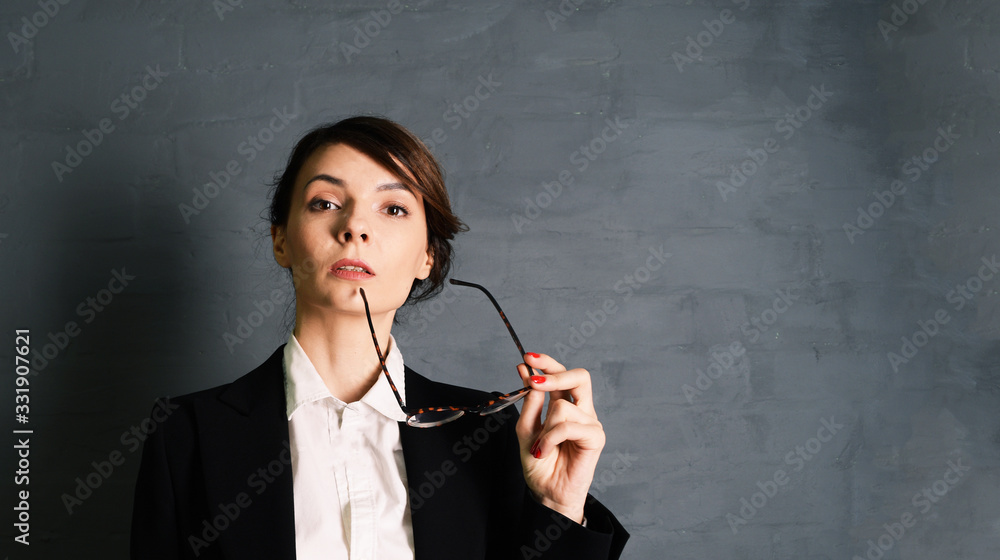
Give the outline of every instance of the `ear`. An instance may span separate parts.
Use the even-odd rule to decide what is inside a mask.
[[[429,244],[426,253],[426,257],[425,261],[421,263],[416,276],[417,279],[422,280],[428,278],[434,264],[434,259],[433,250]]]
[[[284,268],[290,268],[291,264],[291,259],[287,252],[286,247],[285,227],[281,226],[271,225],[271,235],[272,239],[274,256],[277,263]]]

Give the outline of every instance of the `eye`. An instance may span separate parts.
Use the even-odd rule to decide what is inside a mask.
[[[323,199],[315,199],[309,204],[309,208],[320,211],[332,210],[333,209],[339,209],[338,205],[331,201]]]
[[[386,208],[386,212],[393,217],[401,217],[409,214],[409,211],[404,206],[397,204],[392,204]]]

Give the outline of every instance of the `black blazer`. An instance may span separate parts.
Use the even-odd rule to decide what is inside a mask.
[[[145,440],[135,493],[131,532],[132,559],[163,558],[250,558],[295,559],[293,489],[284,383],[282,344],[262,365],[231,383],[155,404],[156,429]],[[436,428],[415,428],[399,423],[409,488],[416,559],[618,558],[629,534],[604,506],[590,496],[586,507],[587,529],[538,503],[527,490],[521,468],[515,431],[518,412],[513,406],[491,416],[470,415]],[[481,403],[486,393],[432,381],[405,367],[407,403],[413,407]]]

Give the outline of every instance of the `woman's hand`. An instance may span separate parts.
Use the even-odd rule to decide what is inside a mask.
[[[518,364],[518,370],[524,380],[532,387],[525,399],[516,430],[520,445],[522,465],[526,483],[540,503],[579,523],[583,521],[584,505],[605,440],[605,434],[594,409],[590,373],[582,368],[568,370],[548,355],[529,353],[524,356],[527,364],[547,374],[529,378],[528,369]],[[550,394],[550,402],[543,421],[543,410],[546,392]]]

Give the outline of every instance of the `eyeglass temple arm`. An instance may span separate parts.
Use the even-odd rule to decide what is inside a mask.
[[[367,299],[364,292],[363,288],[359,288],[365,307],[367,319],[376,351],[381,365],[382,370],[385,374],[391,389],[397,400],[399,405],[404,412],[409,415],[411,411],[405,406],[401,397],[389,373],[378,343],[371,316]]]
[[[485,294],[499,313],[501,318],[509,332],[521,355],[523,357],[526,353],[520,341],[505,314],[492,294],[484,287],[478,284],[459,280],[453,278],[448,280],[452,284],[476,288]],[[525,364],[529,371],[529,375],[535,375],[534,369]]]

